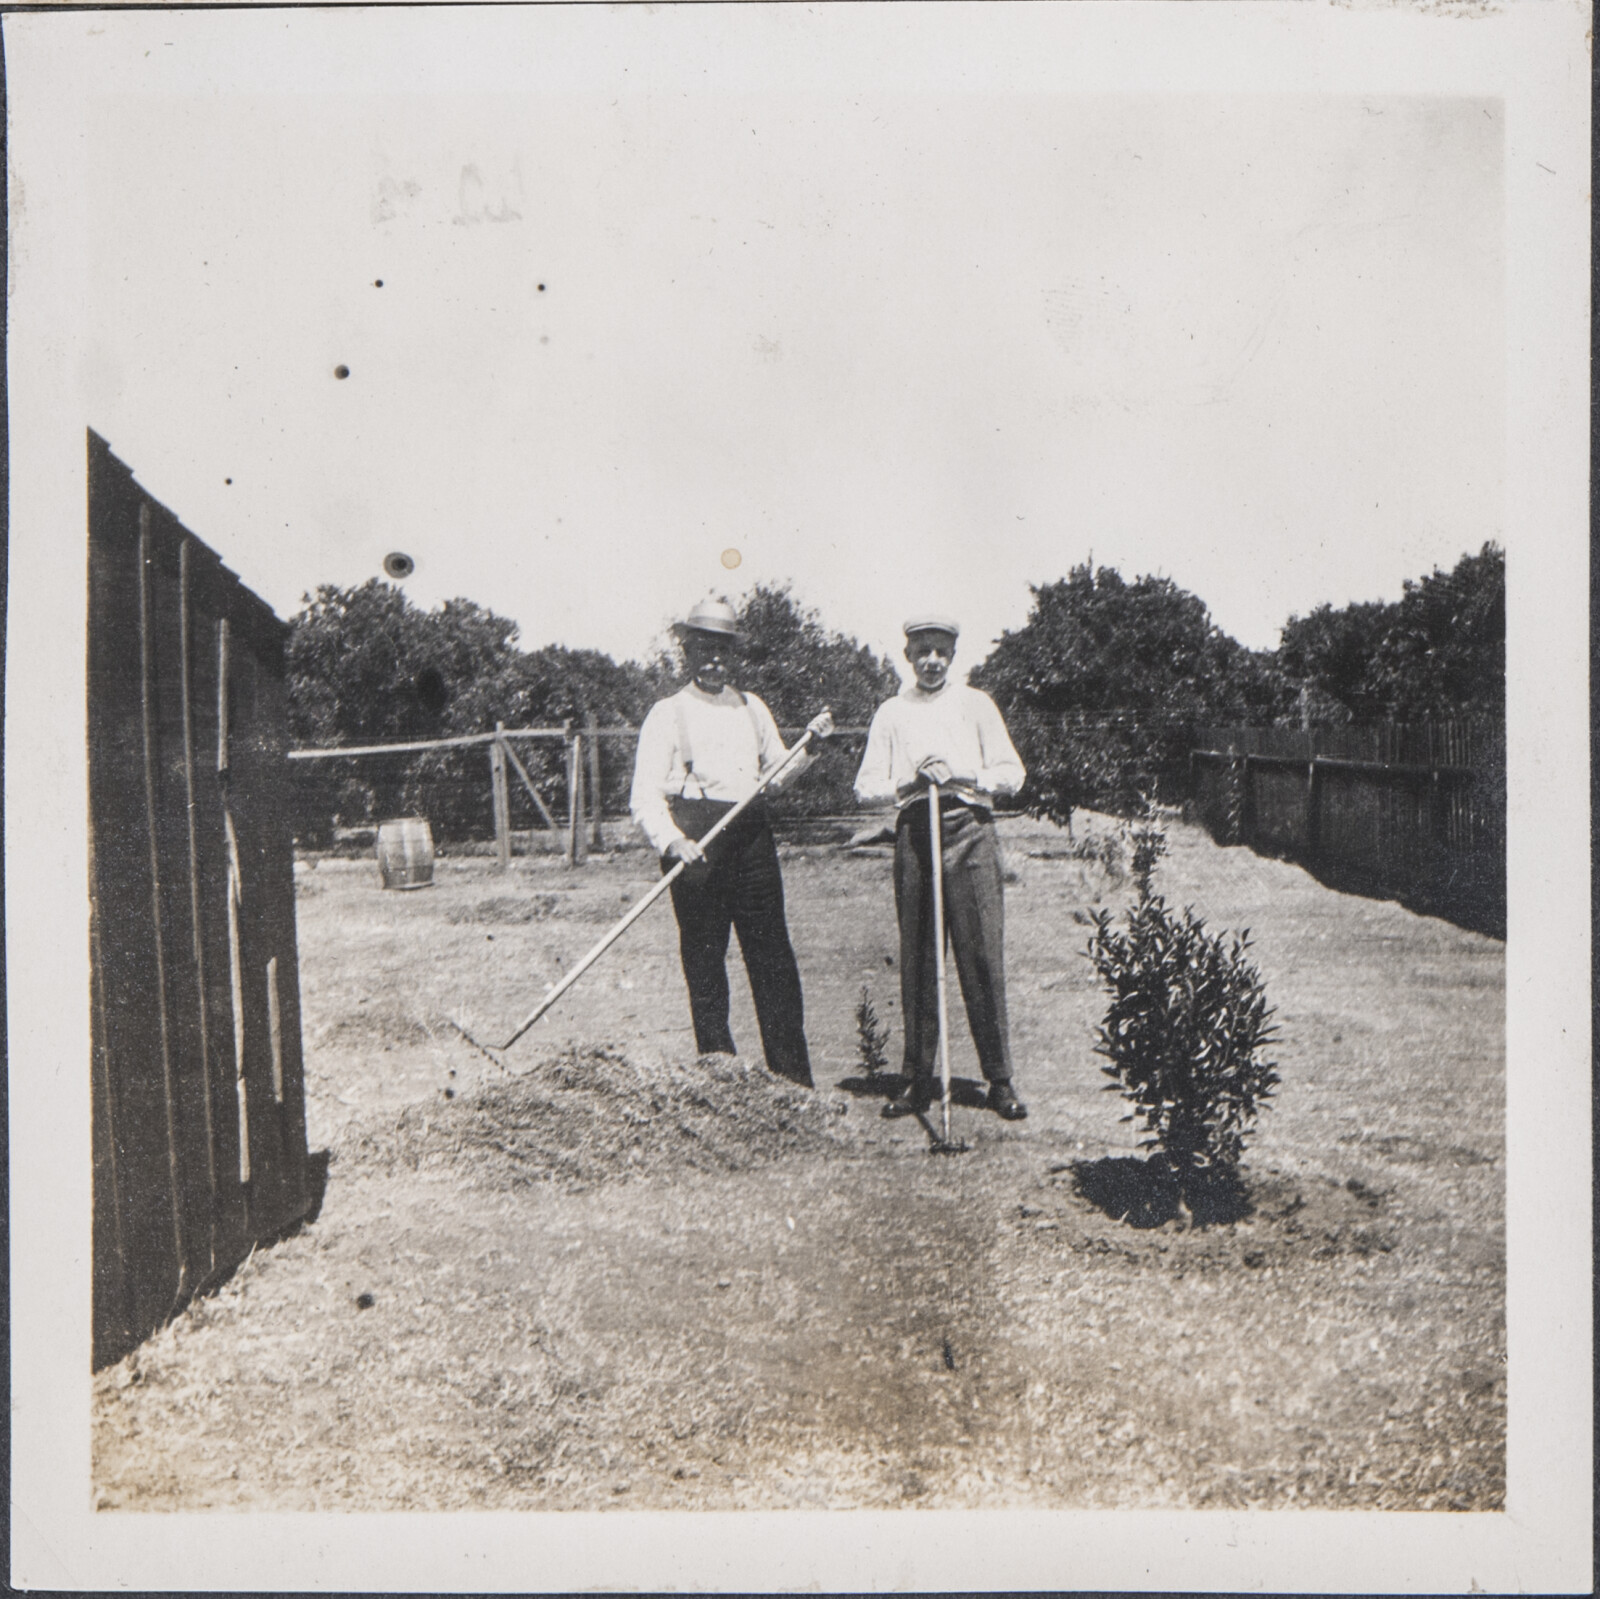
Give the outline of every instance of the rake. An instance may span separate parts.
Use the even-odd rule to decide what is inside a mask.
[[[541,1019],[671,886],[688,867],[688,862],[680,861],[668,872],[615,924],[599,940],[572,969],[548,990],[534,1010],[521,1022],[504,1043],[488,1045],[481,1043],[455,1018],[450,1018],[451,1025],[475,1048],[488,1055],[491,1050],[506,1051]],[[801,756],[815,735],[808,729],[780,762],[762,778],[750,795],[736,804],[698,841],[703,849],[710,844],[782,773]]]

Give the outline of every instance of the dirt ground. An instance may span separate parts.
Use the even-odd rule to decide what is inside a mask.
[[[1174,824],[1156,887],[1223,927],[1250,927],[1281,1027],[1281,1090],[1246,1153],[1247,1213],[1202,1227],[1153,1209],[1119,1097],[1104,1091],[1092,1034],[1102,1008],[1073,912],[1130,897],[1125,877],[1073,852],[1105,819],[1080,822],[1077,837],[1021,819],[1006,821],[1009,986],[1018,1081],[1032,1118],[1002,1124],[963,1077],[954,1121],[970,1152],[931,1157],[925,1128],[877,1115],[896,1078],[863,1074],[853,1013],[864,986],[899,1041],[889,857],[820,845],[785,847],[785,874],[819,1089],[799,1092],[764,1071],[743,978],[735,983],[734,1033],[751,1056],[695,1061],[670,909],[660,906],[498,1065],[463,1042],[446,1017],[497,1040],[655,877],[650,856],[624,849],[574,870],[543,854],[497,876],[486,859],[440,860],[434,889],[383,893],[371,861],[302,861],[297,876],[310,1142],[331,1159],[321,1213],[95,1381],[94,1482],[101,1509],[1164,1507],[1499,1509],[1504,1497],[1503,945],[1388,904],[1333,893],[1302,872]],[[976,1075],[957,1003],[955,1072]]]

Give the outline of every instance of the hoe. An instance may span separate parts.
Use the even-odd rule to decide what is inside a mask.
[[[971,1147],[964,1141],[953,1141],[951,1135],[950,1073],[948,1039],[948,1003],[944,920],[942,826],[938,784],[930,784],[928,793],[934,920],[934,931],[939,1029],[938,1037],[941,1090],[941,1130],[931,1141],[930,1154],[960,1154]]]

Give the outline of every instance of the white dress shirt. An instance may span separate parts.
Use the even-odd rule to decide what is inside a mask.
[[[987,807],[995,796],[1016,793],[1027,776],[997,707],[985,693],[968,685],[948,682],[932,694],[913,683],[878,708],[873,718],[862,763],[854,786],[857,799],[866,806],[892,801],[902,808],[920,796],[921,788],[902,793],[916,781],[919,766],[932,756],[944,760],[954,777],[944,791]]]
[[[654,704],[640,730],[630,802],[631,816],[659,855],[675,840],[685,836],[672,818],[667,800],[679,796],[737,803],[755,792],[762,777],[780,763],[788,753],[769,709],[758,696],[726,688],[718,695],[708,694],[692,682],[676,694]],[[782,787],[812,762],[809,754],[796,761],[773,786]]]

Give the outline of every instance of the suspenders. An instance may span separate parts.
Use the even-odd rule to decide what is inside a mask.
[[[691,779],[699,789],[699,798],[706,798],[705,783],[694,770],[692,742],[690,738],[684,698],[681,694],[673,696],[678,750],[685,769],[685,776],[679,792],[679,797],[687,798],[686,789]],[[756,744],[758,776],[760,767],[761,727],[750,699],[743,691],[735,690],[748,715]]]

